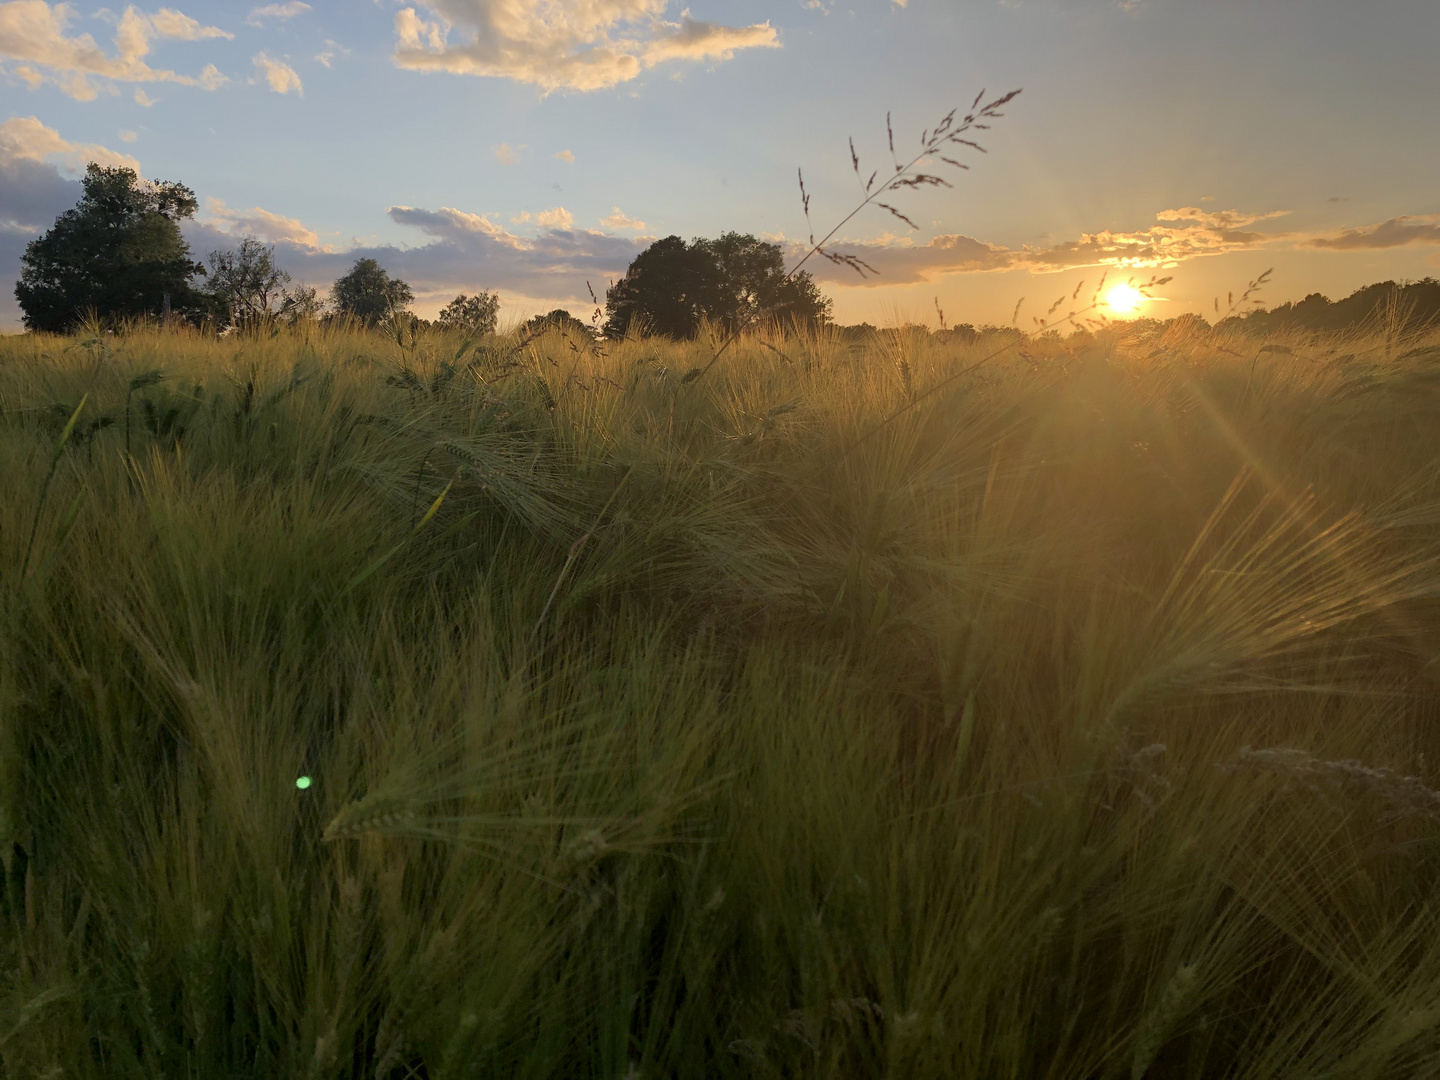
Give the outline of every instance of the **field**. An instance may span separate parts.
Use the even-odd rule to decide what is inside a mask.
[[[1177,327],[1167,332],[948,344],[909,329],[854,343],[829,335],[745,338],[698,380],[713,345],[630,340],[597,351],[553,332],[533,342],[317,329],[216,338],[179,331],[0,339],[0,816],[6,880],[0,910],[0,1065],[6,1078],[865,1078],[1430,1078],[1440,1060],[1440,337],[1246,338]]]

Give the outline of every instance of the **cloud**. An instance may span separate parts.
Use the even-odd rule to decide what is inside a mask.
[[[124,142],[130,143],[135,142],[138,136],[133,130],[120,130],[118,133],[119,138]]]
[[[1091,265],[1139,272],[1172,267],[1194,258],[1282,245],[1299,246],[1305,239],[1294,233],[1257,231],[1245,227],[1285,215],[1285,211],[1250,213],[1233,210],[1213,212],[1188,207],[1161,211],[1156,220],[1167,223],[1132,232],[1103,231],[1085,234],[1074,240],[1012,248],[957,234],[937,236],[921,245],[905,237],[886,236],[865,242],[831,245],[835,253],[857,256],[875,269],[875,275],[862,279],[850,269],[815,258],[806,266],[820,279],[843,285],[881,286],[929,281],[948,274],[1023,269],[1042,274]],[[804,246],[794,242],[789,245],[792,258],[804,253]]]
[[[83,148],[70,143],[33,118],[10,118],[0,126],[0,233],[29,239],[49,225],[57,215],[79,201],[80,183],[61,174],[61,164],[69,167],[79,162]],[[9,271],[15,262],[10,259],[0,270]],[[97,147],[106,156],[121,157]]]
[[[572,163],[575,161],[575,157],[572,151],[567,149],[558,152],[553,156],[557,159],[568,163]]]
[[[1273,211],[1261,213],[1245,213],[1234,209],[1215,212],[1202,210],[1195,207],[1182,208],[1162,211],[1155,216],[1157,221],[1192,221],[1209,228],[1223,231],[1237,229],[1260,221],[1269,220],[1287,215],[1288,211]]]
[[[322,51],[314,56],[315,60],[327,68],[332,67],[334,59],[338,56],[342,57],[350,55],[350,50],[330,39],[326,39]]]
[[[524,144],[514,147],[511,146],[507,143],[502,143],[494,152],[497,159],[501,163],[508,166],[517,164],[519,159],[518,151],[524,148]]]
[[[730,60],[737,49],[779,46],[776,33],[768,22],[747,27],[730,27],[694,20],[683,13],[679,24],[665,24],[671,31],[651,41],[646,47],[643,55],[645,67],[649,67],[670,60]]]
[[[879,287],[931,281],[944,275],[1020,269],[1044,273],[1091,266],[1138,272],[1166,269],[1195,258],[1245,251],[1280,248],[1346,251],[1383,249],[1411,245],[1440,244],[1440,214],[1401,216],[1375,224],[1317,233],[1257,230],[1248,227],[1284,216],[1288,212],[1247,213],[1235,210],[1213,212],[1187,207],[1163,211],[1155,216],[1163,224],[1132,232],[1100,231],[1068,241],[1012,248],[957,234],[937,236],[921,245],[906,237],[884,236],[869,241],[833,244],[833,252],[857,256],[878,272],[863,280],[851,270],[817,258],[805,266],[819,279],[838,285]],[[784,242],[792,262],[807,250],[803,244],[792,241]]]
[[[120,164],[137,167],[135,160],[102,147],[71,143],[33,117],[11,118],[0,124],[0,326],[18,326],[21,314],[12,294],[25,245],[50,226],[58,215],[78,203],[82,185],[62,172],[83,169],[88,160],[98,159],[107,164]]]
[[[210,197],[205,200],[206,223],[234,236],[253,236],[267,243],[288,243],[315,250],[328,252],[334,250],[321,244],[319,236],[297,219],[284,216],[256,207],[245,210],[232,209],[221,199]]]
[[[488,217],[445,207],[434,211],[396,205],[388,210],[392,222],[417,229],[433,241],[421,248],[404,249],[391,256],[397,265],[407,267],[418,283],[426,287],[448,287],[453,283],[495,282],[527,295],[578,299],[586,295],[585,281],[597,285],[621,274],[644,246],[640,241],[596,231],[570,227],[568,212],[554,218],[557,224],[543,226],[536,236],[520,236],[491,221]]]
[[[271,58],[263,51],[252,58],[252,62],[261,74],[273,92],[283,95],[292,91],[303,97],[303,84],[297,72],[289,64]]]
[[[457,293],[499,288],[510,295],[546,299],[540,310],[566,304],[588,303],[587,280],[600,292],[606,282],[620,275],[646,243],[586,229],[542,227],[535,236],[519,236],[483,215],[450,208],[431,210],[398,206],[389,208],[391,221],[418,231],[427,241],[418,246],[357,245],[346,250],[317,247],[274,233],[260,237],[275,245],[276,262],[298,281],[324,289],[361,258],[375,258],[386,270],[410,284],[421,304],[447,301]],[[196,255],[234,246],[240,234],[260,232],[254,227],[265,211],[233,211],[208,199],[206,220],[183,222],[182,229]],[[271,221],[292,222],[277,215],[267,215]],[[310,233],[300,225],[297,235]]]
[[[1374,225],[1343,229],[1332,235],[1311,239],[1303,246],[1332,250],[1370,250],[1391,248],[1416,244],[1440,244],[1440,214],[1399,216]]]
[[[423,0],[430,18],[424,18],[411,6],[396,13],[394,61],[400,68],[502,78],[540,87],[547,93],[557,90],[594,91],[635,79],[643,70],[670,60],[729,60],[738,49],[779,46],[777,34],[769,22],[736,28],[699,21],[682,11],[679,23],[663,19],[669,0]],[[452,45],[449,34],[456,29],[463,40]]]
[[[633,230],[642,233],[647,227],[644,221],[633,219],[624,214],[619,207],[613,207],[610,215],[600,219],[600,224],[610,229],[621,230]]]
[[[528,212],[523,212],[511,219],[514,224],[534,222],[542,227],[560,229],[568,229],[573,225],[574,219],[572,214],[561,206],[553,209],[532,214]]]
[[[75,11],[67,4],[52,5],[42,0],[12,0],[0,3],[0,58],[21,62],[14,72],[32,88],[49,81],[76,100],[92,101],[101,89],[110,90],[109,82],[170,82],[213,89],[227,80],[211,65],[199,78],[181,75],[171,70],[151,68],[145,61],[155,40],[191,41],[215,38],[233,38],[233,34],[198,21],[174,9],[163,8],[149,15],[128,6],[117,22],[114,40],[114,55],[107,55],[88,33],[70,37],[65,33]]]
[[[267,19],[281,21],[289,19],[311,10],[311,6],[301,0],[292,0],[286,3],[274,3],[254,8],[245,19],[246,24],[255,27],[263,27]]]
[[[13,117],[0,124],[0,162],[28,161],[35,162],[50,162],[72,172],[82,172],[89,162],[93,162],[103,165],[127,167],[140,172],[139,162],[133,157],[112,151],[102,145],[73,143],[64,139],[58,132],[33,117]]]
[[[150,97],[143,89],[137,88],[134,93],[133,98],[136,104],[146,108],[152,107],[156,103],[157,99]]]

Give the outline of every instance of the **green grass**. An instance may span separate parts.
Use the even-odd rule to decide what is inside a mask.
[[[217,340],[182,333],[0,338],[0,827],[6,881],[0,908],[0,1064],[6,1077],[511,1077],[1280,1078],[1421,1077],[1440,1069],[1440,717],[1440,345],[1419,340],[1324,341],[1080,336],[988,352],[899,333],[856,348],[826,337],[744,339],[702,381],[681,382],[708,348],[631,339],[599,357],[553,334],[529,345],[315,331]]]

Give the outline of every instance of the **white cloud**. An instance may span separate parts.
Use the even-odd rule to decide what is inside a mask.
[[[572,163],[575,161],[575,157],[572,151],[567,149],[558,152],[553,156],[557,159],[568,163]]]
[[[246,24],[255,27],[263,27],[266,20],[272,20],[281,21],[289,19],[311,10],[311,6],[301,0],[292,0],[286,3],[274,3],[254,8],[245,19]]]
[[[186,41],[234,37],[231,33],[212,26],[206,26],[176,10],[165,8],[149,15],[128,6],[118,20],[114,38],[114,55],[107,55],[89,33],[70,36],[66,32],[75,12],[68,4],[50,4],[43,0],[11,0],[0,4],[0,57],[21,62],[15,73],[33,88],[43,82],[54,83],[75,100],[92,101],[102,89],[110,91],[109,82],[170,82],[212,89],[226,81],[212,66],[199,78],[181,75],[171,70],[151,68],[145,61],[154,41],[164,39]]]
[[[205,200],[206,223],[225,233],[236,236],[253,236],[267,243],[288,243],[328,253],[332,249],[321,244],[318,234],[304,225],[299,219],[287,217],[256,207],[246,210],[232,209],[221,199],[210,197]]]
[[[507,165],[514,165],[518,163],[519,157],[518,151],[525,148],[524,144],[513,147],[507,143],[503,143],[494,151],[496,159],[502,164]]]
[[[556,207],[552,209],[536,213],[524,212],[512,217],[511,221],[518,224],[531,222],[546,228],[569,230],[575,221],[572,213],[562,207]]]
[[[303,97],[303,84],[297,72],[288,64],[270,57],[263,51],[252,58],[252,62],[273,92],[283,95],[292,91]]]
[[[344,57],[350,55],[350,50],[330,39],[326,39],[322,51],[313,58],[327,68],[333,67],[333,61],[338,57]]]
[[[135,142],[137,138],[136,132],[129,130],[120,130],[118,133],[119,138],[124,142],[131,143]]]
[[[102,165],[127,167],[139,172],[139,163],[134,157],[112,151],[102,145],[73,143],[66,140],[55,130],[45,125],[35,116],[25,118],[13,117],[0,124],[0,161],[24,160],[57,164],[69,171],[82,172],[90,161]]]
[[[666,28],[667,32],[650,41],[643,53],[644,66],[650,67],[668,60],[729,60],[737,49],[761,47],[778,47],[777,34],[768,22],[744,27],[730,27],[694,20],[683,12],[679,24],[669,23],[656,24]]]
[[[624,214],[619,207],[613,207],[610,215],[600,219],[600,224],[610,229],[643,232],[647,227],[644,221],[633,219]]]
[[[430,18],[424,18],[411,6],[396,13],[394,63],[405,68],[504,78],[541,87],[544,91],[565,90],[589,91],[611,87],[635,78],[645,69],[670,60],[728,60],[738,48],[779,47],[776,30],[767,22],[738,28],[693,20],[686,9],[675,23],[663,19],[670,0],[423,0]],[[449,40],[453,29],[462,39],[456,44]]]
[[[153,98],[142,89],[137,88],[134,93],[133,98],[136,104],[146,108],[152,107],[158,100]]]

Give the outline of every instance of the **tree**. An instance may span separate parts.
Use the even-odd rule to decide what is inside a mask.
[[[198,205],[193,192],[182,184],[141,180],[132,169],[90,164],[82,181],[83,195],[75,207],[61,214],[51,229],[26,247],[15,292],[28,329],[64,333],[92,312],[109,319],[159,313],[168,306],[176,310],[190,310],[197,298],[189,281],[205,270],[193,262],[178,222],[195,214]]]
[[[449,330],[462,330],[468,334],[494,334],[498,322],[499,298],[497,294],[483,292],[474,296],[458,295],[451,303],[440,310],[437,322],[441,328]]]
[[[322,312],[323,306],[314,287],[302,284],[286,291],[278,314],[289,325],[293,327],[317,320]]]
[[[534,316],[524,324],[524,330],[531,335],[538,335],[548,330],[557,330],[565,334],[585,340],[593,340],[594,334],[592,327],[578,319],[565,309],[555,309],[548,313]]]
[[[267,247],[254,237],[245,237],[236,251],[212,251],[208,261],[210,267],[205,291],[219,320],[230,326],[244,326],[269,319],[276,314],[288,297],[283,287],[291,280],[290,275],[275,265],[273,247]]]
[[[821,294],[808,272],[786,277],[781,247],[732,231],[713,241],[698,237],[688,245],[676,235],[657,241],[635,258],[623,278],[607,291],[607,336],[622,336],[637,319],[646,332],[677,338],[694,338],[702,319],[713,319],[733,330],[761,319],[810,324],[825,323],[830,317],[830,301]]]
[[[712,255],[717,265],[717,293],[712,302],[711,317],[724,322],[730,331],[754,319],[811,325],[829,322],[831,303],[819,290],[809,273],[803,271],[792,278],[786,276],[782,249],[777,244],[764,242],[753,236],[731,231],[714,241],[696,240]]]
[[[717,264],[708,252],[673,235],[652,243],[634,259],[623,277],[607,291],[605,334],[611,337],[623,337],[637,320],[644,332],[685,339],[695,337],[701,319],[708,314],[716,289]]]
[[[332,288],[331,301],[338,313],[351,315],[367,325],[372,325],[393,313],[404,311],[414,297],[413,292],[406,282],[391,278],[375,259],[363,258],[356,261],[349,272],[337,280]]]

